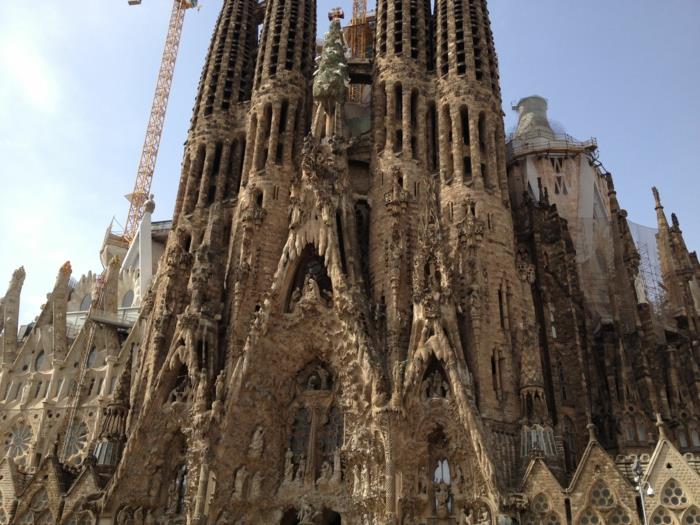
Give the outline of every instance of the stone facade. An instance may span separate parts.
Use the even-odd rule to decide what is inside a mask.
[[[650,304],[640,286],[639,255],[611,179],[598,160],[595,141],[582,142],[555,134],[547,120],[545,99],[534,96],[519,102],[520,124],[512,138],[504,133],[497,60],[485,0],[396,0],[378,0],[372,73],[345,55],[339,10],[334,12],[315,75],[316,1],[224,0],[204,69],[185,151],[173,222],[160,231],[168,236],[162,252],[146,241],[151,233],[150,203],[138,238],[128,247],[108,233],[102,250],[105,274],[70,281],[70,264],[63,265],[44,308],[30,330],[17,328],[23,269],[16,271],[1,303],[0,431],[6,436],[0,470],[0,523],[122,524],[492,524],[574,524],[700,523],[700,348],[698,344],[700,264],[685,246],[677,218],[669,225],[655,190],[665,304]],[[349,82],[371,83],[372,105],[345,107]],[[119,313],[130,307],[139,312],[132,320]]]

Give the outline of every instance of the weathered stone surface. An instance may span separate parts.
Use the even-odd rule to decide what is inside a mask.
[[[70,280],[70,264],[63,265],[44,308],[29,332],[17,328],[23,269],[16,270],[0,306],[2,366],[0,373],[0,431],[5,437],[0,473],[0,522],[83,524],[488,524],[639,523],[633,464],[655,491],[644,508],[662,523],[697,523],[700,515],[700,348],[698,341],[700,264],[685,246],[677,219],[668,224],[657,192],[659,243],[668,307],[657,313],[639,289],[639,257],[610,176],[594,163],[595,144],[556,136],[546,118],[546,102],[538,96],[522,100],[519,131],[505,142],[497,64],[485,0],[438,0],[432,15],[429,3],[414,0],[378,1],[370,106],[345,104],[347,72],[337,11],[328,47],[314,77],[316,1],[267,0],[259,38],[260,8],[255,0],[225,0],[212,40],[187,140],[173,222],[150,287],[115,257],[102,275]],[[134,304],[140,315],[130,328],[118,317]]]

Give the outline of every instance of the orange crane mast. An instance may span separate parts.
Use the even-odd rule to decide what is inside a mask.
[[[135,236],[144,213],[144,206],[149,197],[157,157],[167,108],[186,10],[197,6],[197,0],[174,0],[165,44],[149,119],[133,191],[126,196],[130,203],[130,207],[125,226],[123,237],[127,242],[131,242]],[[128,0],[129,5],[140,5],[142,0]]]

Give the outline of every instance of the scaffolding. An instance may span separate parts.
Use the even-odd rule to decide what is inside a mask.
[[[345,37],[350,53],[352,59],[368,60],[372,57],[373,51],[373,31],[375,20],[375,13],[367,10],[367,0],[353,0],[353,14],[349,25],[344,28]],[[348,95],[349,102],[361,103],[365,102],[369,94],[369,90],[368,86],[357,84],[351,84]]]
[[[644,226],[628,221],[629,228],[640,256],[639,274],[645,295],[655,315],[660,316],[663,314],[665,302],[665,291],[661,274],[660,262],[658,253],[657,238],[658,229]]]

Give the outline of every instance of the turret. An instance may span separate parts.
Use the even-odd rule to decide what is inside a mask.
[[[308,133],[311,119],[311,85],[314,62],[316,31],[316,2],[312,0],[289,1],[271,0],[267,3],[259,47],[252,98],[247,118],[246,146],[241,196],[233,219],[233,236],[229,257],[231,268],[229,273],[232,296],[228,299],[232,324],[247,331],[250,316],[261,303],[263,292],[268,288],[279,261],[289,224],[288,214],[292,181],[299,176],[300,154],[304,136]]]
[[[412,296],[410,286],[418,232],[420,210],[425,202],[430,181],[437,170],[436,146],[435,87],[427,73],[433,69],[430,36],[430,4],[421,0],[380,0],[377,4],[375,39],[375,68],[373,82],[373,116],[374,146],[372,150],[370,197],[372,205],[369,230],[371,251],[369,264],[372,298],[378,323],[377,329],[386,334],[384,351],[389,354],[389,368],[404,359],[411,327]]]
[[[22,288],[26,274],[24,268],[21,267],[14,271],[6,293],[0,302],[0,331],[2,335],[0,342],[2,342],[2,365],[11,365],[16,358],[18,342],[17,340],[20,298]]]
[[[232,199],[237,196],[241,180],[241,170],[245,148],[245,126],[246,104],[251,94],[257,38],[258,3],[253,0],[226,0],[220,13],[202,74],[186,148],[175,212],[175,227],[179,226],[178,217],[182,214],[189,215],[197,208],[207,208],[214,203]]]
[[[68,296],[70,291],[69,286],[69,282],[72,271],[70,262],[66,262],[60,269],[56,278],[55,284],[50,296],[50,307],[52,311],[53,343],[54,360],[61,362],[66,358],[68,347],[66,317]]]
[[[698,280],[698,269],[694,263],[694,259],[688,251],[683,237],[678,218],[672,213],[672,225],[668,224],[658,191],[654,186],[652,190],[656,206],[658,232],[656,237],[662,277],[666,291],[666,301],[668,305],[670,315],[676,319],[680,329],[686,329],[697,330],[700,325],[699,313],[697,307],[700,302],[700,288]]]

